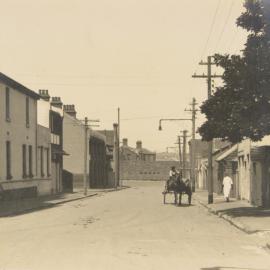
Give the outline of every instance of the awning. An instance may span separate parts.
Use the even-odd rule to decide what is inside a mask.
[[[218,162],[223,160],[231,155],[235,153],[235,155],[238,149],[238,145],[237,144],[233,146],[222,154],[215,160],[218,161]],[[235,157],[234,157],[230,159],[232,160],[230,161],[235,161]]]

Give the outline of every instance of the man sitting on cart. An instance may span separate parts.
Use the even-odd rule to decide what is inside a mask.
[[[166,192],[168,189],[168,184],[170,180],[174,181],[178,180],[177,179],[179,175],[181,178],[181,173],[177,170],[176,170],[175,166],[172,166],[169,172],[169,178],[166,182],[165,189]]]
[[[176,170],[175,166],[172,166],[169,172],[169,176],[171,180],[172,178],[176,179],[178,176],[179,174],[180,176],[180,172],[177,170]]]

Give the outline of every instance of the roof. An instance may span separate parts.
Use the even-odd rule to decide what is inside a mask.
[[[227,158],[227,159],[231,159],[232,161],[236,158],[237,158],[238,145],[237,144],[233,146],[229,149],[220,155],[216,160],[217,161],[221,161]]]
[[[90,137],[91,137],[101,140],[105,142],[106,140],[106,139],[105,135],[104,135],[98,131],[92,130],[90,132]]]
[[[251,146],[254,147],[270,146],[270,137],[269,135],[264,137],[263,137],[261,141],[253,142],[251,140]]]
[[[37,100],[40,99],[40,96],[35,92],[31,90],[23,85],[12,79],[4,74],[0,72],[0,82],[1,82],[10,87],[20,92]]]
[[[134,153],[139,154],[152,155],[156,155],[156,153],[148,150],[149,149],[142,148],[140,149],[134,148],[127,146],[122,146],[121,149],[124,150],[122,149],[128,150]]]

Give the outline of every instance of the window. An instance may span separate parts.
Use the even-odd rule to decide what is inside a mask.
[[[49,178],[50,174],[50,155],[49,148],[47,148],[46,151],[47,165],[47,175]]]
[[[46,176],[44,174],[44,161],[43,156],[44,152],[43,149],[44,151],[43,147],[40,147],[40,169],[41,177],[42,177]]]
[[[5,110],[6,116],[6,121],[10,121],[10,90],[7,86],[6,88],[5,94],[6,108],[6,112]]]
[[[29,165],[28,163],[29,167],[29,177],[32,178],[33,176],[33,169],[32,164],[33,160],[32,153],[33,155],[32,151],[32,147],[30,144],[28,147],[29,154],[29,158],[28,156],[29,160]]]
[[[11,145],[10,141],[6,141],[6,176],[7,180],[8,180],[12,179],[11,170]]]
[[[23,145],[22,148],[22,164],[23,178],[26,178],[27,177],[26,164],[26,145]]]
[[[29,127],[30,124],[29,119],[29,97],[26,97],[26,127]]]

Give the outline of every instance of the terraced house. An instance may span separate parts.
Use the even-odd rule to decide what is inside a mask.
[[[38,94],[0,72],[0,123],[1,127],[0,132],[0,182],[2,193],[4,197],[25,196],[32,196],[38,192],[39,179],[37,179],[37,155],[36,151],[37,147],[37,102],[39,98]]]

